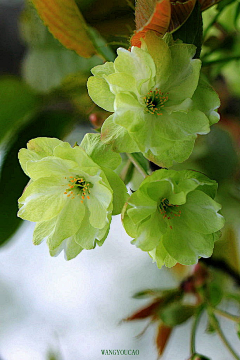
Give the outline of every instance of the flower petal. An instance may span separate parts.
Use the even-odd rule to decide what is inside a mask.
[[[27,187],[22,195],[19,200],[20,209],[17,215],[23,219],[31,221],[37,222],[51,219],[57,215],[61,211],[64,206],[66,201],[66,197],[64,195],[64,189],[62,186],[62,179],[53,177],[49,178],[41,178],[33,182]]]
[[[187,201],[185,205],[181,207],[181,218],[187,225],[191,230],[204,234],[210,234],[216,232],[221,229],[224,225],[224,218],[217,212],[221,209],[221,205],[217,203],[211,198],[207,195],[201,191],[196,190],[191,192],[187,196]]]
[[[99,229],[103,228],[108,221],[107,214],[108,207],[109,207],[112,200],[112,194],[110,190],[105,186],[98,183],[95,183],[92,189],[91,188],[91,193],[90,198],[86,200],[87,205],[90,212],[90,215],[89,220],[91,225],[96,228]]]
[[[155,211],[150,217],[150,218],[145,221],[140,223],[137,230],[138,235],[134,240],[134,245],[140,248],[144,251],[150,251],[157,247],[160,241],[162,236],[166,230],[167,226],[162,217],[162,216]]]
[[[194,93],[192,99],[195,107],[199,109],[201,111],[206,114],[206,115],[209,119],[210,125],[217,123],[219,120],[220,116],[215,110],[219,109],[220,103],[220,102],[219,98],[217,94],[209,84],[203,77],[204,76],[200,76],[199,82],[195,92]]]
[[[125,128],[119,125],[114,122],[114,115],[110,115],[105,121],[102,127],[101,132],[101,138],[104,143],[108,144],[112,144],[112,147],[113,151],[122,152],[127,152],[131,153],[134,152],[138,152],[140,151],[138,146],[135,141],[131,138],[129,134]]]
[[[48,237],[47,241],[50,251],[56,248],[60,245],[62,241],[70,237],[76,233],[80,227],[85,213],[85,206],[81,203],[80,199],[76,197],[75,199],[69,198],[67,199],[64,207],[61,211],[56,218],[55,222],[54,227]]]
[[[156,262],[157,265],[160,270],[161,268],[161,267],[165,265],[165,266],[170,268],[174,266],[177,262],[166,250],[164,246],[162,241],[160,241],[158,246],[154,249],[150,251],[149,250],[149,255],[151,256],[154,262]]]
[[[168,231],[163,235],[163,244],[167,252],[178,262],[184,265],[192,265],[197,263],[199,256],[208,257],[212,255],[214,243],[214,235],[212,234],[205,235],[197,232],[191,231],[188,227],[184,225],[180,217],[174,219],[174,222],[172,222],[172,228],[169,227]]]
[[[51,156],[40,159],[42,160],[36,161],[28,161],[26,167],[27,165],[27,171],[29,176],[34,180],[44,177],[58,176],[63,178],[64,176],[69,174],[70,169],[74,170],[74,167],[76,171],[77,169],[77,163],[72,161],[61,159],[57,157],[52,156],[50,157]]]
[[[88,91],[89,95],[93,101],[94,102],[99,106],[104,109],[108,111],[114,111],[114,107],[113,107],[115,96],[110,90],[109,84],[107,82],[103,77],[97,76],[93,76],[88,79],[87,83]]]

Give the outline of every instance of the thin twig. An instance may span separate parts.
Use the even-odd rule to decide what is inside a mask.
[[[222,330],[216,317],[210,308],[208,308],[209,316],[210,316],[210,320],[213,326],[217,332],[222,341],[229,351],[233,356],[236,360],[240,360],[240,358],[239,356],[232,347],[226,338]]]
[[[127,155],[130,160],[139,172],[144,178],[147,178],[145,177],[149,175],[148,174],[143,168],[136,160],[131,154],[127,153]]]
[[[203,305],[199,307],[194,320],[191,333],[191,341],[190,345],[191,349],[191,353],[194,354],[196,353],[196,334],[197,330],[200,320],[202,314],[204,309],[204,307]]]

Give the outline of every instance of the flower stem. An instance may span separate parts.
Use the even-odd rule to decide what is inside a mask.
[[[208,308],[209,317],[211,322],[213,326],[217,332],[222,341],[226,347],[236,360],[240,360],[240,356],[237,354],[228,341],[223,333],[218,321],[216,317],[212,311],[211,308]]]
[[[233,321],[238,323],[239,321],[240,323],[240,317],[235,315],[233,315],[229,313],[219,309],[213,308],[214,313],[221,316]]]
[[[141,175],[142,175],[145,179],[147,175],[148,177],[148,174],[141,165],[135,158],[132,154],[127,153],[126,155],[127,155],[129,159],[133,164]]]
[[[204,309],[204,306],[202,305],[198,308],[193,324],[191,334],[191,341],[190,345],[191,349],[191,353],[194,354],[196,353],[196,334],[197,330],[200,320],[202,314]]]

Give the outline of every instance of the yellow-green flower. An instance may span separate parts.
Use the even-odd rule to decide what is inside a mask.
[[[100,136],[96,134],[87,134],[80,145],[72,148],[68,143],[53,138],[37,138],[30,141],[25,149],[21,149],[19,153],[20,163],[24,171],[31,179],[19,201],[19,208],[18,216],[29,221],[37,222],[33,236],[33,244],[40,244],[46,237],[51,255],[57,255],[63,248],[67,259],[71,259],[77,255],[84,249],[91,249],[97,245],[102,245],[108,233],[112,215],[120,213],[127,196],[125,185],[113,170],[117,167],[121,160],[120,155],[112,152],[110,147],[103,144],[100,140]]]
[[[127,233],[134,238],[133,243],[143,251],[147,251],[159,267],[165,265],[169,267],[173,266],[178,262],[185,265],[192,265],[197,263],[199,257],[208,257],[212,255],[214,243],[219,237],[219,230],[224,226],[224,219],[218,212],[222,207],[213,200],[216,193],[217,183],[209,179],[205,176],[195,171],[178,171],[161,169],[155,172],[144,180],[137,191],[132,194],[124,208],[122,216],[123,224]]]
[[[113,112],[106,120],[102,128],[102,140],[113,145],[114,150],[120,152],[134,152],[141,151],[145,157],[163,167],[170,167],[174,161],[181,162],[188,158],[192,151],[197,134],[208,134],[211,125],[219,120],[219,116],[215,111],[219,106],[218,96],[205,80],[200,77],[201,60],[193,58],[196,50],[194,45],[173,42],[169,36],[162,39],[152,32],[148,32],[140,48],[132,46],[131,51],[121,48],[117,50],[118,55],[114,62],[110,62],[97,66],[92,69],[93,76],[89,78],[88,83],[89,95],[96,104],[108,111]]]

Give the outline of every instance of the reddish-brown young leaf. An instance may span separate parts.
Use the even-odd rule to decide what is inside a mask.
[[[148,317],[154,317],[155,314],[162,301],[162,299],[158,299],[149,305],[139,310],[124,320],[125,321],[130,321],[144,319]]]
[[[32,1],[38,12],[40,16],[49,30],[53,35],[56,38],[67,48],[74,51],[81,56],[86,57],[90,57],[97,53],[96,49],[88,32],[87,25],[74,0],[32,0]]]
[[[171,0],[171,17],[168,32],[171,32],[176,30],[187,20],[191,13],[195,5],[196,1],[197,0],[178,1],[180,0]]]
[[[222,0],[199,0],[201,6],[201,10],[203,11],[216,4]]]
[[[172,332],[173,328],[161,323],[158,327],[157,332],[156,341],[156,345],[158,352],[159,357],[162,356]]]
[[[131,45],[139,47],[141,46],[141,38],[144,39],[146,32],[150,30],[155,32],[162,37],[166,32],[169,26],[171,14],[171,7],[170,0],[138,0],[136,6],[135,14],[136,18],[136,31],[131,39]]]

